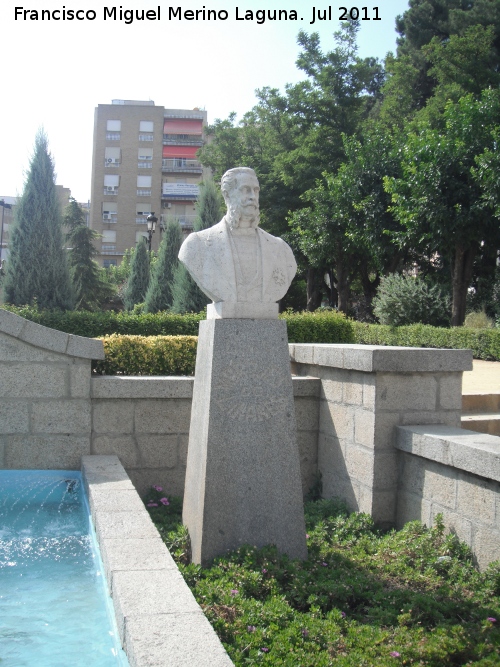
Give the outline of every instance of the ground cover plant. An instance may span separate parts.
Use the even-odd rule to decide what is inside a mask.
[[[410,522],[401,531],[379,532],[368,515],[348,512],[343,504],[335,500],[322,500],[305,503],[308,557],[306,562],[290,560],[271,547],[258,549],[249,545],[215,560],[209,569],[189,563],[189,541],[186,528],[181,524],[181,500],[169,497],[159,485],[146,496],[146,507],[195,596],[237,666],[264,665],[295,667],[340,667],[418,665],[437,667],[472,665],[476,667],[498,667],[500,660],[500,565],[493,565],[482,574],[473,567],[471,551],[453,535],[446,535],[441,520],[429,530],[419,522]]]

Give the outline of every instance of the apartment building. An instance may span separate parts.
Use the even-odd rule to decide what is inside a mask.
[[[196,151],[203,145],[203,130],[206,123],[206,111],[198,110],[170,109],[155,105],[153,101],[113,100],[111,104],[99,104],[95,112],[90,217],[90,227],[103,236],[96,245],[99,251],[98,261],[102,266],[118,265],[127,249],[133,247],[143,236],[148,237],[147,218],[153,211],[158,219],[156,231],[152,239],[152,248],[157,249],[161,239],[162,228],[168,216],[176,217],[186,234],[192,230],[200,182],[203,178],[203,169],[196,157]]]

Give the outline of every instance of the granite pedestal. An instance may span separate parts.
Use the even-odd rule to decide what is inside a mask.
[[[272,544],[291,557],[305,558],[307,554],[291,373],[285,321],[277,320],[210,319],[200,323],[185,486],[183,520],[190,533],[193,563],[207,564],[215,557],[244,544],[260,546]]]

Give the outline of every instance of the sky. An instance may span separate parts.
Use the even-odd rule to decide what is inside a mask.
[[[307,78],[294,65],[300,50],[296,40],[299,30],[320,33],[322,50],[327,51],[334,47],[332,36],[338,28],[342,4],[326,5],[317,0],[205,0],[185,0],[184,4],[162,4],[160,0],[122,0],[122,5],[102,0],[4,0],[0,5],[2,68],[2,103],[0,137],[3,158],[0,162],[0,197],[21,195],[37,129],[44,127],[55,164],[57,183],[69,188],[79,202],[88,202],[90,191],[94,109],[99,104],[110,104],[112,99],[150,100],[169,108],[206,108],[209,123],[234,111],[240,117],[256,103],[255,90],[267,86],[284,90],[285,85]],[[376,0],[363,4],[345,3],[347,11],[356,6],[362,19],[358,42],[359,56],[383,58],[396,47],[395,17],[408,9],[408,0]],[[41,10],[75,12],[83,9],[83,20],[41,20]],[[149,11],[152,19],[127,23],[119,18],[120,10]],[[198,20],[188,20],[189,12],[204,9],[217,11],[219,18],[212,20],[198,13]],[[288,11],[288,20],[268,20],[267,11]],[[184,15],[181,19],[169,17],[169,7],[175,12],[179,6]],[[257,10],[266,10],[266,21],[258,23]]]

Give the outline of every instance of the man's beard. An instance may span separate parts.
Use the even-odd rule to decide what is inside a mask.
[[[227,212],[225,218],[231,229],[236,229],[240,227],[241,219],[243,215],[243,208],[240,203],[234,203],[228,200],[227,207]],[[251,228],[257,228],[259,224],[260,219],[259,208],[256,204],[254,219],[251,223]]]

